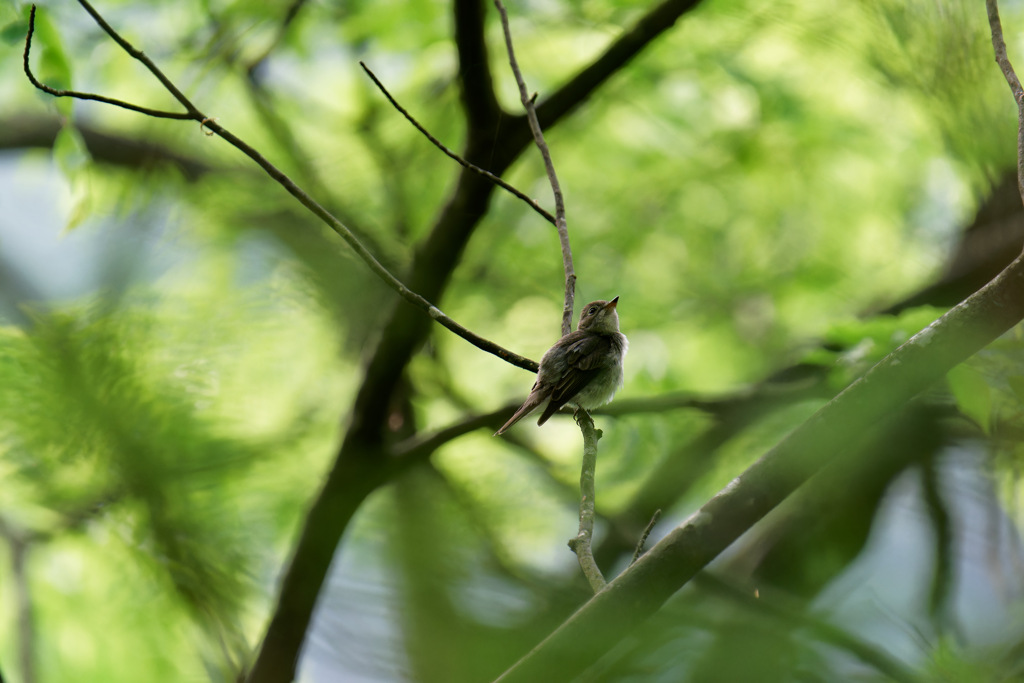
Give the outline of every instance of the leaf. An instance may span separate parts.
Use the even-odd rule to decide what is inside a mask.
[[[5,44],[14,46],[23,43],[27,32],[28,23],[24,19],[19,18],[4,25],[0,30],[0,40]]]
[[[53,159],[63,173],[69,177],[88,165],[91,160],[90,155],[83,139],[77,129],[73,126],[65,125],[60,130],[55,139],[52,152]]]
[[[976,423],[986,434],[990,431],[993,402],[991,389],[982,374],[973,368],[961,364],[947,374],[947,381],[961,413]]]
[[[73,202],[64,231],[69,232],[82,222],[91,213],[91,193],[89,189],[89,173],[91,156],[78,130],[72,126],[65,124],[58,133],[55,140],[52,154],[55,162],[65,176],[71,188]]]

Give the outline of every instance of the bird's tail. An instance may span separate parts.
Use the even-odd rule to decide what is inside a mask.
[[[535,409],[541,404],[545,397],[541,396],[538,392],[532,392],[527,399],[517,410],[512,416],[500,429],[495,432],[494,436],[502,435],[507,430]]]

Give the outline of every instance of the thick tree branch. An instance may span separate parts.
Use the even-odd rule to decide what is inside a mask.
[[[358,505],[377,486],[389,480],[390,452],[386,447],[388,412],[408,363],[429,332],[430,326],[408,306],[395,307],[370,358],[353,408],[350,424],[333,469],[308,515],[290,565],[284,576],[278,602],[249,680],[262,683],[290,680],[320,589],[334,555],[335,548]],[[462,101],[469,124],[463,158],[499,176],[515,160],[531,139],[525,119],[503,116],[493,92],[484,37],[482,0],[458,0],[454,3],[456,45]],[[486,214],[494,184],[463,167],[454,190],[424,243],[417,249],[408,280],[410,287],[430,300],[439,300],[463,251],[480,219]],[[571,93],[563,94],[559,107],[571,101]],[[583,98],[599,84],[595,82],[581,93]],[[545,123],[547,128],[569,108]],[[633,44],[634,54],[644,46]],[[600,82],[610,75],[606,67]]]
[[[677,590],[734,541],[812,475],[871,432],[872,428],[962,361],[971,356],[1024,318],[1024,261],[1019,257],[998,277],[889,355],[784,439],[593,598],[544,641],[500,678],[502,682],[572,679],[600,653],[605,651],[660,607]]]
[[[498,123],[502,115],[494,90],[484,27],[485,17],[485,7],[482,0],[454,0],[454,37],[459,60],[458,76],[461,86],[460,92],[468,127],[468,140],[471,147],[473,141],[494,140]],[[483,161],[486,157],[468,152],[465,156]],[[485,162],[477,165],[491,169],[500,164],[494,165]]]
[[[73,125],[82,138],[92,159],[102,162],[133,169],[147,169],[167,165],[177,168],[187,180],[194,181],[212,172],[237,172],[239,168],[219,167],[197,157],[188,155],[151,141],[107,132],[77,118]],[[33,114],[27,115],[21,114],[0,119],[0,149],[51,148],[63,125],[56,116]]]
[[[409,361],[430,332],[429,321],[409,306],[397,305],[392,311],[365,370],[342,446],[329,476],[307,516],[292,559],[284,575],[279,596],[256,661],[248,679],[250,683],[276,683],[293,680],[299,653],[320,591],[343,532],[366,495],[388,480],[392,470],[390,450],[386,447],[388,415]],[[454,7],[457,50],[463,106],[470,124],[463,158],[477,166],[486,166],[499,176],[516,157],[524,145],[499,145],[501,116],[490,83],[483,29],[482,0],[456,0]],[[462,168],[451,196],[441,211],[427,239],[417,248],[408,279],[411,288],[436,301],[441,297],[473,231],[487,211],[494,184],[472,171]]]

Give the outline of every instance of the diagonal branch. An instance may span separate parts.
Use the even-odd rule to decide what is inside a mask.
[[[889,416],[956,366],[1024,319],[1024,259],[1022,255],[990,283],[895,350],[775,446],[595,596],[498,680],[507,683],[543,680],[570,680],[659,608],[673,594],[747,530],[818,471],[839,458]]]
[[[265,636],[248,679],[250,683],[270,683],[294,678],[295,667],[316,602],[343,534],[363,499],[392,477],[389,458],[393,453],[386,447],[388,411],[397,392],[401,391],[406,366],[431,329],[409,306],[395,306],[367,364],[351,414],[350,423],[333,468],[307,516],[281,586]],[[489,168],[498,176],[509,167],[531,140],[524,118],[505,115],[497,104],[490,77],[481,0],[453,0],[454,22],[461,99],[467,122],[467,139],[462,156],[472,163]],[[433,300],[439,300],[448,287],[452,273],[476,227],[487,211],[494,184],[464,168],[426,239],[417,247],[408,280],[413,288]],[[560,115],[545,120],[543,113],[538,119],[549,128]]]
[[[1022,253],[994,279],[880,361],[776,445],[592,599],[546,639],[498,679],[506,683],[574,678],[595,658],[624,637],[748,529],[825,466],[837,460],[881,423],[923,390],[1024,319],[1024,257]],[[1005,53],[995,0],[986,0],[996,56],[1018,104],[1024,125],[1024,103],[1021,88]],[[1024,186],[1024,146],[1018,141],[1020,184]]]
[[[548,222],[555,224],[557,220],[533,199],[499,177],[489,171],[469,162],[443,144],[422,125],[403,107],[399,104],[373,72],[364,62],[360,61],[360,65],[377,87],[396,110],[400,113],[423,135],[444,154],[464,167],[486,178],[495,184],[523,201]]]
[[[115,31],[86,0],[78,0],[81,4],[107,34],[134,58],[143,63],[149,70],[186,109],[187,113],[178,114],[149,109],[104,96],[50,88],[37,80],[29,69],[29,54],[34,27],[35,5],[32,6],[24,56],[24,64],[27,75],[34,86],[54,96],[99,101],[157,117],[196,120],[207,130],[216,134],[248,156],[302,204],[326,224],[347,243],[378,277],[407,301],[421,310],[444,327],[479,348],[521,368],[535,371],[536,363],[474,333],[449,317],[425,298],[408,287],[381,264],[344,224],[297,185],[294,181],[248,144],[222,126],[214,119],[203,114],[143,52],[137,49]]]

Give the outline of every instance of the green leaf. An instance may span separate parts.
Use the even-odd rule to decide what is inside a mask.
[[[25,19],[19,18],[4,25],[0,30],[0,41],[9,45],[17,45],[23,43],[27,32],[28,23]]]
[[[54,160],[65,175],[71,176],[89,163],[91,158],[83,139],[77,129],[72,126],[62,126],[55,139],[52,152]]]
[[[961,413],[973,421],[987,434],[990,430],[993,402],[991,390],[983,375],[973,368],[961,364],[947,374],[947,381]]]
[[[73,203],[64,232],[70,231],[82,222],[91,212],[91,199],[92,194],[89,190],[89,173],[91,156],[78,130],[72,126],[65,124],[57,134],[53,147],[53,159],[67,179],[71,187]]]

